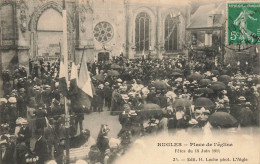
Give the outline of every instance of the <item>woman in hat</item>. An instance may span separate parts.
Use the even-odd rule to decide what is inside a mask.
[[[17,137],[17,142],[22,143],[20,142],[25,142],[26,145],[29,149],[30,147],[31,131],[28,126],[28,123],[26,119],[19,117],[16,121],[16,123],[18,127],[17,126],[16,131],[15,133]]]

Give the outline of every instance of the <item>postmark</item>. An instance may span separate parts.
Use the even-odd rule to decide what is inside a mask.
[[[245,45],[260,44],[260,2],[228,2],[227,5],[227,36],[226,34],[227,39],[227,43],[230,45]]]

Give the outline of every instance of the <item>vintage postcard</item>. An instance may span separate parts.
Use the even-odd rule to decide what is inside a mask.
[[[0,0],[0,152],[0,164],[220,164],[260,164],[260,43],[260,0],[101,0]]]

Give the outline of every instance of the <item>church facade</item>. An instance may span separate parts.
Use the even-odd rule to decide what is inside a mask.
[[[152,1],[144,1],[126,0],[122,1],[112,0],[66,0],[68,41],[69,60],[79,63],[81,59],[82,55],[86,55],[89,62],[97,60],[106,60],[121,54],[129,58],[135,58],[148,53],[155,57],[160,57],[163,55],[176,55],[183,54],[183,47],[186,41],[186,37],[185,28],[189,22],[190,6],[186,3],[154,0]],[[27,66],[29,58],[34,59],[42,58],[45,60],[53,60],[60,57],[61,53],[62,35],[62,0],[1,0],[0,3],[1,40],[0,44],[1,50],[1,66],[2,70],[7,69],[13,70],[15,66]]]
[[[137,58],[149,54],[153,57],[157,58],[168,57],[175,57],[178,55],[184,55],[190,57],[192,53],[198,56],[199,52],[206,54],[211,59],[219,62],[229,61],[234,63],[239,60],[237,52],[225,47],[225,28],[226,2],[202,3],[187,1],[155,0],[66,0],[67,22],[68,48],[68,56],[70,61],[74,61],[80,63],[83,55],[87,56],[87,60],[91,63],[95,61],[108,60],[116,56],[122,55],[130,59]],[[0,0],[0,67],[2,71],[8,69],[12,72],[15,67],[22,66],[28,67],[29,59],[36,60],[43,58],[46,61],[53,61],[61,56],[63,26],[62,17],[62,0]],[[254,45],[246,54],[256,54]]]

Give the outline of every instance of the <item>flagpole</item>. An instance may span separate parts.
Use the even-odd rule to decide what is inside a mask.
[[[67,39],[67,15],[66,11],[65,0],[63,0],[63,8],[62,12],[63,20],[63,40],[62,52],[64,60],[64,64],[67,69],[68,65],[68,56]],[[67,103],[67,99],[65,95],[64,97],[65,113],[65,119],[66,137],[66,159],[65,163],[68,164],[69,164],[70,160],[69,153],[69,129],[70,125],[69,114]],[[68,84],[68,80],[66,77],[66,84]],[[68,73],[68,70],[66,70],[67,72],[65,73]]]
[[[85,45],[82,53],[82,55],[80,64],[80,68],[83,61],[84,53],[85,49]]]

